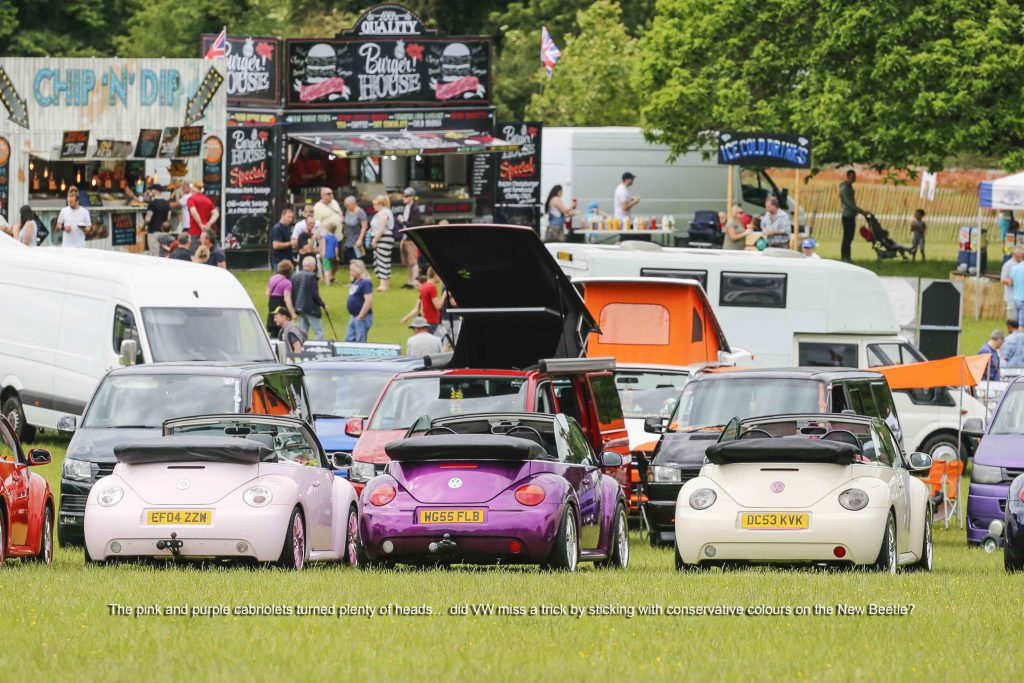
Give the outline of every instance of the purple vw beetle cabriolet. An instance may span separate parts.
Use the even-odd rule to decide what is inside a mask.
[[[385,473],[369,481],[362,494],[361,547],[366,565],[388,566],[394,563],[534,563],[575,572],[579,561],[592,561],[603,566],[626,567],[629,555],[628,529],[622,487],[599,468],[619,466],[622,456],[613,452],[594,454],[577,422],[563,414],[473,414],[422,421],[410,429],[407,438],[387,444],[386,451],[391,460]]]
[[[984,540],[991,522],[996,520],[1003,521],[1006,510],[1009,488],[1014,479],[1024,472],[1024,378],[1018,378],[1009,385],[1000,402],[989,426],[975,452],[967,503],[967,539],[969,544],[979,544]]]

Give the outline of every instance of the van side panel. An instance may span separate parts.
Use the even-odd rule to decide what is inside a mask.
[[[114,368],[116,359],[112,349],[113,281],[73,274],[69,278],[64,311],[59,328],[59,337],[55,353],[55,384],[52,407],[57,412],[81,415],[88,399],[98,382],[107,371]]]

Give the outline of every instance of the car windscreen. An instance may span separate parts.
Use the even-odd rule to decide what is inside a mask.
[[[306,372],[304,378],[312,412],[319,417],[331,416],[341,418],[368,417],[378,396],[388,381],[396,373],[388,371],[321,370]]]
[[[506,412],[523,412],[526,408],[527,381],[521,377],[494,377],[434,376],[430,377],[409,377],[396,380],[389,385],[369,424],[370,430],[408,429],[419,417],[426,415],[432,418],[469,413]]]
[[[170,434],[177,436],[229,436],[245,438],[257,441],[274,450],[278,457],[278,462],[288,462],[308,466],[320,466],[319,450],[306,436],[298,426],[290,425],[280,425],[246,421],[225,421],[223,422],[201,422],[194,424],[183,424],[172,428]]]
[[[627,418],[644,418],[650,416],[670,417],[675,410],[682,390],[688,380],[688,374],[640,370],[615,370],[615,382],[622,406],[623,416]]]
[[[1024,384],[1017,382],[1010,386],[1003,399],[994,418],[989,433],[994,434],[1012,434],[1017,435],[1024,434]]]
[[[672,424],[677,428],[725,425],[734,417],[745,418],[784,413],[816,413],[825,412],[827,408],[825,387],[822,382],[811,379],[748,377],[723,377],[688,383],[683,390]]]
[[[147,340],[154,362],[170,362],[202,360],[241,362],[250,361],[274,361],[274,356],[265,332],[255,312],[249,309],[192,308],[142,308],[142,317]]]
[[[160,428],[165,420],[184,416],[240,412],[241,398],[239,382],[236,378],[219,376],[167,374],[138,375],[110,375],[102,381],[83,418],[83,427],[96,428]]]

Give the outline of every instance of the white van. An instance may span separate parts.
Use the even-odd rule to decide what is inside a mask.
[[[615,245],[553,243],[546,245],[564,271],[573,279],[616,276],[674,277],[700,281],[730,342],[753,353],[753,367],[770,368],[801,366],[863,368],[919,362],[926,359],[908,340],[900,336],[887,291],[878,276],[870,270],[835,260],[811,259],[791,250],[770,249],[760,252],[667,248],[645,242],[628,241]],[[892,392],[909,451],[933,452],[956,447],[961,403],[959,392],[941,389]],[[963,398],[964,417],[988,418],[984,404],[968,394]]]
[[[270,342],[248,294],[232,274],[220,268],[142,255],[87,249],[43,248],[0,248],[0,290],[3,294],[3,311],[0,315],[0,411],[29,439],[37,427],[56,428],[61,415],[80,415],[100,379],[110,370],[121,364],[198,360],[247,361],[275,360]]]

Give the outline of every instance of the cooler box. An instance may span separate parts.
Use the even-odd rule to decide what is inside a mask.
[[[977,253],[973,251],[961,250],[958,252],[957,265],[959,270],[961,266],[966,266],[968,269],[976,267],[977,259]],[[987,267],[987,248],[981,249],[981,274],[985,274]]]

